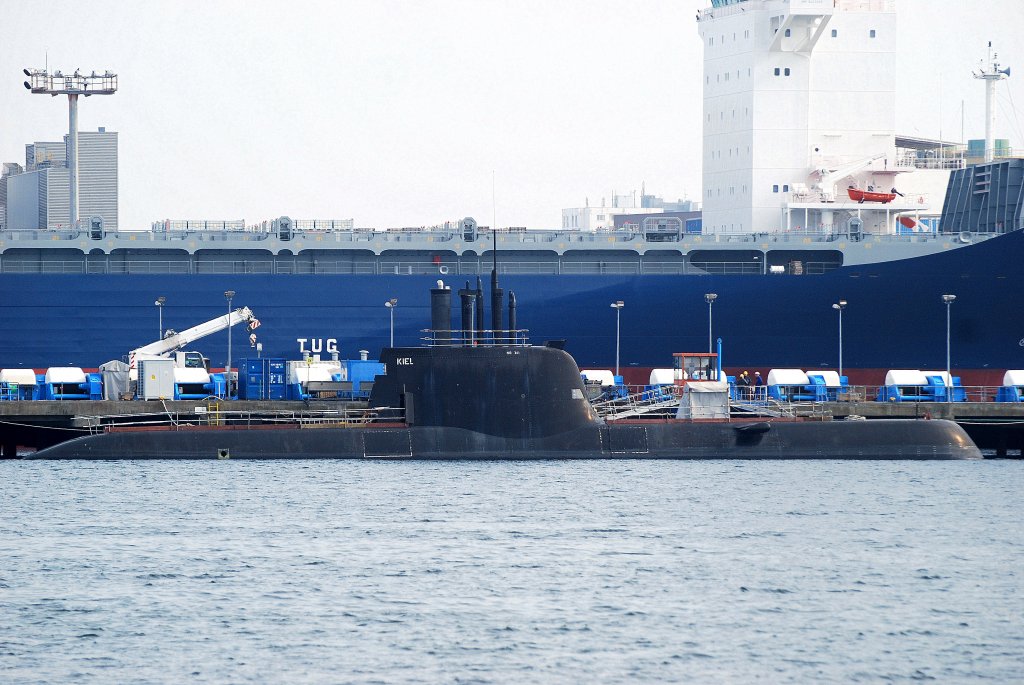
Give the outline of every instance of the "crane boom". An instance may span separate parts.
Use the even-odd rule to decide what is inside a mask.
[[[137,358],[149,358],[166,356],[180,349],[194,341],[229,328],[243,322],[247,323],[251,331],[260,325],[253,313],[248,307],[242,307],[229,313],[131,351],[129,355],[129,366],[134,370]]]
[[[840,166],[834,169],[818,169],[819,181],[817,186],[825,201],[834,201],[836,196],[835,189],[836,184],[845,177],[858,171],[868,166],[873,162],[885,156],[886,153],[883,152]]]

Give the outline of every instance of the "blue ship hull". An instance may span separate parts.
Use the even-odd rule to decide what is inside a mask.
[[[841,298],[850,302],[843,315],[843,366],[854,377],[858,370],[946,368],[946,292],[958,296],[951,310],[952,366],[965,375],[1024,367],[1024,232],[1016,231],[981,243],[926,257],[838,269],[822,275],[705,276],[565,275],[502,275],[501,286],[517,294],[520,328],[527,328],[534,343],[562,337],[581,368],[615,365],[615,313],[608,304],[621,299],[621,356],[623,368],[670,367],[672,352],[706,350],[708,343],[708,310],[703,293],[719,294],[713,309],[713,336],[723,338],[726,367],[835,368],[838,364],[838,319],[831,305]],[[361,348],[375,357],[389,342],[389,313],[384,300],[399,298],[394,317],[396,346],[416,346],[431,317],[426,292],[437,276],[387,275],[102,275],[1,274],[0,285],[0,368],[95,367],[156,339],[159,323],[154,298],[164,295],[163,327],[181,330],[226,312],[224,290],[236,290],[234,306],[250,306],[263,324],[257,331],[265,356],[300,358],[300,338],[306,351],[327,355],[328,340],[336,339],[343,358],[355,358]],[[227,333],[219,333],[190,346],[208,356],[216,368],[227,360]],[[255,355],[241,326],[233,332],[233,360]],[[443,276],[454,291],[464,286],[467,277]]]

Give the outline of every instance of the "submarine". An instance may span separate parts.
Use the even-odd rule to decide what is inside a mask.
[[[575,360],[555,342],[532,346],[516,327],[514,293],[509,293],[508,328],[502,328],[503,294],[492,274],[492,331],[482,330],[482,288],[462,289],[462,329],[452,330],[451,289],[440,280],[431,292],[431,328],[422,347],[385,348],[380,356],[386,371],[375,379],[364,421],[357,424],[250,423],[243,425],[118,425],[35,452],[32,459],[290,459],[294,458],[468,460],[591,459],[843,459],[870,460],[933,459],[981,459],[981,453],[962,428],[952,421],[919,419],[825,420],[766,417],[608,419],[600,417],[591,401]]]

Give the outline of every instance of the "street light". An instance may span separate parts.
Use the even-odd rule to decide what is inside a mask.
[[[228,290],[224,292],[227,301],[227,310],[228,316],[227,320],[228,328],[228,348],[227,357],[226,380],[228,397],[230,398],[231,394],[231,380],[230,376],[231,372],[232,356],[232,343],[231,308],[232,300],[236,293],[232,290]]]
[[[943,294],[942,299],[947,306],[946,355],[946,369],[947,373],[946,378],[946,401],[949,402],[952,388],[951,369],[951,364],[950,321],[950,315],[951,305],[955,300],[957,296],[950,294]]]
[[[394,310],[397,305],[398,299],[396,298],[391,298],[383,304],[389,309],[390,317],[390,347],[394,348]]]
[[[839,315],[839,362],[838,366],[839,370],[839,376],[842,377],[843,373],[843,353],[842,330],[842,315],[843,311],[847,305],[847,301],[843,300],[839,300],[838,303],[832,304],[832,308],[838,311]]]
[[[706,293],[704,297],[708,305],[708,336],[709,341],[708,348],[708,352],[710,355],[713,351],[712,330],[712,306],[717,298],[717,293]]]
[[[620,358],[620,316],[621,310],[624,306],[624,301],[617,301],[610,304],[610,307],[616,310],[616,345],[615,368],[615,376],[620,376],[620,366],[619,362]]]
[[[156,300],[154,304],[158,309],[158,340],[163,340],[162,312],[162,307],[166,301],[166,297],[160,295]]]

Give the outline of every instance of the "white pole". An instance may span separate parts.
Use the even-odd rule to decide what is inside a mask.
[[[843,311],[841,307],[839,310],[839,376],[842,377],[843,373],[843,336],[842,321]]]
[[[621,308],[616,308],[616,368],[615,375],[620,376],[620,316]]]
[[[77,135],[78,129],[78,94],[69,94],[69,134],[67,152],[67,164],[69,172],[69,215],[70,229],[74,230],[77,226],[79,205],[78,196],[78,139]]]
[[[231,304],[231,297],[228,297],[227,301],[228,327],[228,344],[227,367],[226,371],[227,375],[228,393],[230,397],[230,377],[232,361],[232,328],[230,324]]]
[[[713,354],[712,320],[712,306],[717,297],[717,293],[705,293],[705,301],[707,302],[709,310],[708,311],[708,353]]]
[[[946,401],[950,402],[950,397],[952,385],[951,376],[951,359],[950,324],[951,300],[947,300],[947,333],[946,337],[947,357],[946,372],[947,370],[946,383]]]
[[[945,381],[946,391],[946,402],[951,401],[952,380],[951,375],[951,336],[950,315],[951,305],[955,300],[957,296],[950,294],[944,294],[942,298],[947,307],[947,320],[946,343],[947,360],[946,369],[947,373]]]
[[[996,81],[994,77],[985,79],[986,91],[986,112],[985,135],[985,163],[993,162],[994,156],[994,141],[995,109],[993,105]]]

